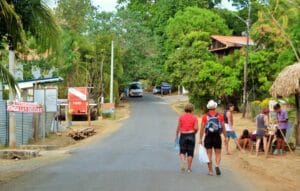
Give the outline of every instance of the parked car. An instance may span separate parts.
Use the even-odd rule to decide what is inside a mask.
[[[129,96],[132,97],[143,97],[143,88],[141,83],[139,82],[132,82],[131,84],[130,82],[129,89]]]
[[[153,94],[161,94],[161,86],[154,86],[152,93],[153,91]]]
[[[171,93],[172,87],[173,86],[168,83],[164,82],[162,82],[161,89],[162,94],[166,94]]]

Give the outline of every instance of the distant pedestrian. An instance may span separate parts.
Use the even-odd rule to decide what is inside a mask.
[[[285,143],[285,139],[284,139],[286,135],[286,132],[289,126],[288,121],[288,115],[287,111],[283,110],[278,102],[274,107],[273,106],[275,112],[277,112],[277,119],[278,127],[276,131],[276,143],[277,141],[276,149],[274,152],[274,154],[282,155],[284,150]]]
[[[256,120],[257,129],[256,130],[256,156],[258,156],[259,148],[261,141],[262,139],[263,141],[263,146],[264,152],[266,152],[268,151],[267,146],[267,139],[266,135],[268,124],[269,126],[269,110],[267,109],[263,109],[261,113],[257,115]]]
[[[187,104],[184,109],[185,113],[180,116],[178,122],[178,124],[176,132],[176,138],[177,140],[180,133],[179,144],[180,151],[181,165],[181,171],[185,173],[186,163],[186,158],[187,160],[187,172],[191,174],[191,169],[192,161],[194,156],[195,142],[195,134],[197,133],[198,129],[198,121],[197,117],[192,114],[194,110],[194,106],[191,104]]]
[[[221,175],[220,167],[221,155],[222,141],[221,134],[223,133],[226,138],[226,131],[224,125],[224,119],[222,114],[217,113],[216,108],[217,108],[217,104],[214,100],[210,100],[207,105],[208,113],[204,114],[202,117],[202,119],[200,131],[200,144],[203,144],[203,136],[205,133],[204,142],[204,146],[206,149],[209,160],[208,167],[209,173],[207,174],[212,175],[213,175],[212,161],[212,153],[214,149],[215,157],[215,170],[217,175]]]
[[[244,151],[240,145],[237,138],[238,138],[234,129],[233,118],[234,105],[229,103],[224,113],[224,120],[226,132],[226,136],[227,134],[225,141],[226,154],[231,154],[229,150],[229,144],[230,138],[233,139],[236,145],[240,151],[244,152]]]

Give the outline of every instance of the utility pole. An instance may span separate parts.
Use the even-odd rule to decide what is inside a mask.
[[[114,102],[113,97],[113,81],[114,77],[113,79],[114,71],[114,43],[112,40],[111,51],[111,69],[110,84],[110,103],[113,103]]]
[[[248,70],[249,58],[249,38],[250,24],[251,8],[251,4],[250,0],[248,2],[248,17],[246,21],[244,21],[246,25],[246,51],[244,69],[244,80],[243,97],[243,117],[247,116],[246,115],[247,105],[248,101],[247,90]]]
[[[101,85],[100,90],[101,90],[100,101],[101,106],[104,102],[104,90],[103,75],[103,69],[105,58],[106,58],[104,52],[106,51],[102,49],[100,51],[101,58],[100,67],[100,84],[101,82],[100,87]]]
[[[16,147],[16,125],[15,116],[15,112],[9,112],[9,146],[13,148]],[[12,40],[12,38],[9,43],[9,71],[14,77],[15,69],[15,55],[14,46]],[[13,92],[11,88],[9,91],[9,102],[10,102],[14,101],[15,97],[14,93]]]

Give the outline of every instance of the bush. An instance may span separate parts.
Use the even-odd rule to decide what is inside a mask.
[[[260,113],[261,109],[261,102],[257,100],[252,102],[251,101],[250,107],[251,113],[251,117],[254,118]]]
[[[266,98],[262,101],[261,101],[259,105],[261,109],[268,108],[269,108],[269,104],[270,98]]]

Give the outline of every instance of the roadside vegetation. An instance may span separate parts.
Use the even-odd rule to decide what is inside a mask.
[[[249,100],[261,100],[270,96],[268,91],[278,73],[286,66],[295,63],[299,58],[300,28],[299,11],[300,1],[281,0],[261,1],[252,0],[250,5],[246,0],[229,0],[237,7],[236,12],[220,8],[220,1],[205,0],[201,1],[168,0],[152,1],[120,0],[117,11],[113,13],[102,11],[100,7],[94,7],[90,0],[79,1],[71,0],[58,0],[56,7],[52,11],[43,0],[7,1],[1,1],[0,16],[1,20],[0,37],[1,46],[0,50],[1,74],[1,79],[12,86],[13,80],[6,70],[8,57],[9,42],[13,43],[17,57],[17,61],[23,68],[24,80],[33,78],[32,70],[39,68],[42,77],[49,76],[60,76],[64,78],[64,82],[60,86],[59,96],[65,99],[67,92],[66,87],[86,86],[95,87],[90,92],[93,99],[98,101],[102,91],[107,100],[109,96],[110,55],[111,41],[115,41],[115,91],[116,99],[128,82],[143,79],[149,81],[151,85],[159,84],[164,81],[171,83],[175,88],[179,85],[185,86],[189,91],[190,100],[198,107],[212,97],[221,101],[232,100],[237,100],[237,105],[241,103],[243,87],[243,67],[245,60],[245,49],[237,50],[234,55],[225,56],[222,60],[208,50],[211,41],[210,35],[241,35],[246,29],[245,23],[236,17],[238,16],[247,21],[248,7],[251,6],[250,25],[250,36],[256,44],[250,47],[247,91]]]

